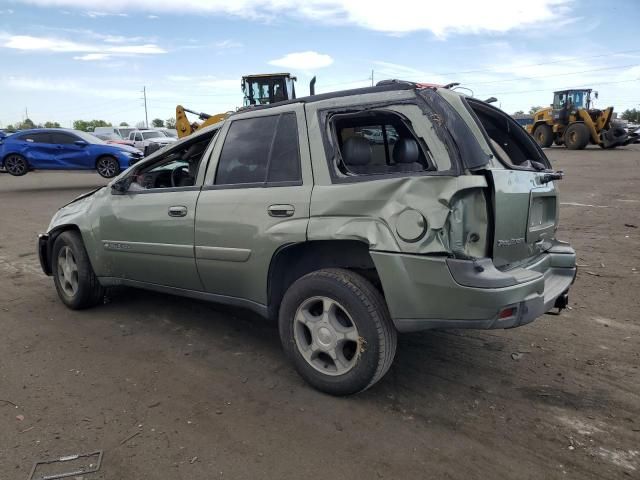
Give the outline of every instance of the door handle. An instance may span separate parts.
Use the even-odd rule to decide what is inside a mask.
[[[285,204],[278,204],[276,205],[272,205],[268,207],[268,212],[269,216],[276,217],[290,217],[294,215],[295,209],[293,205]]]
[[[187,215],[187,207],[183,206],[172,206],[168,208],[168,215],[172,217],[183,217]]]

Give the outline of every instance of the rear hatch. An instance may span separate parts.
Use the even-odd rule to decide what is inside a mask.
[[[492,255],[494,263],[499,269],[507,269],[529,263],[552,246],[558,221],[558,208],[557,191],[553,181],[561,178],[561,173],[554,172],[546,156],[524,129],[509,116],[500,110],[478,100],[466,99],[468,106],[494,156],[491,162],[491,167],[485,170],[489,182],[492,186],[493,220],[493,246]]]

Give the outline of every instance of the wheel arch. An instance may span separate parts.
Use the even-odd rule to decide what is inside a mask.
[[[356,240],[314,240],[300,243],[289,244],[281,247],[273,255],[269,266],[267,287],[268,315],[269,319],[277,319],[282,298],[290,285],[303,276],[313,271],[325,268],[344,268],[354,270],[366,277],[383,293],[376,268],[369,252],[369,244]]]
[[[67,231],[76,231],[82,238],[82,233],[78,225],[74,224],[65,224],[57,226],[48,232],[45,248],[41,250],[40,254],[41,256],[41,265],[44,272],[48,275],[52,275],[52,253],[54,244],[59,235]]]
[[[3,155],[1,159],[0,163],[3,167],[5,161],[9,156],[14,155],[18,155],[22,157],[26,160],[29,169],[31,169],[31,163],[27,155],[22,151],[12,150]]]

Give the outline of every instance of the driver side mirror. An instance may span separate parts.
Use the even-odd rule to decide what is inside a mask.
[[[122,195],[126,193],[129,189],[131,182],[131,177],[127,176],[116,181],[111,184],[111,190],[112,194],[117,195]]]
[[[89,143],[84,140],[78,140],[74,142],[75,145],[81,147],[86,147],[88,144]]]

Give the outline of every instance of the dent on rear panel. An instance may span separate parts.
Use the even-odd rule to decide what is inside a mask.
[[[479,216],[465,214],[468,208],[485,208],[481,190],[487,187],[486,178],[478,175],[466,175],[457,177],[417,176],[361,182],[355,184],[334,184],[330,186],[315,186],[313,193],[308,235],[308,240],[356,240],[366,242],[372,250],[412,253],[451,253],[454,242],[462,251],[471,231],[486,231],[486,213]],[[457,238],[450,238],[450,223],[456,212]],[[482,205],[476,206],[477,198],[482,198]]]

